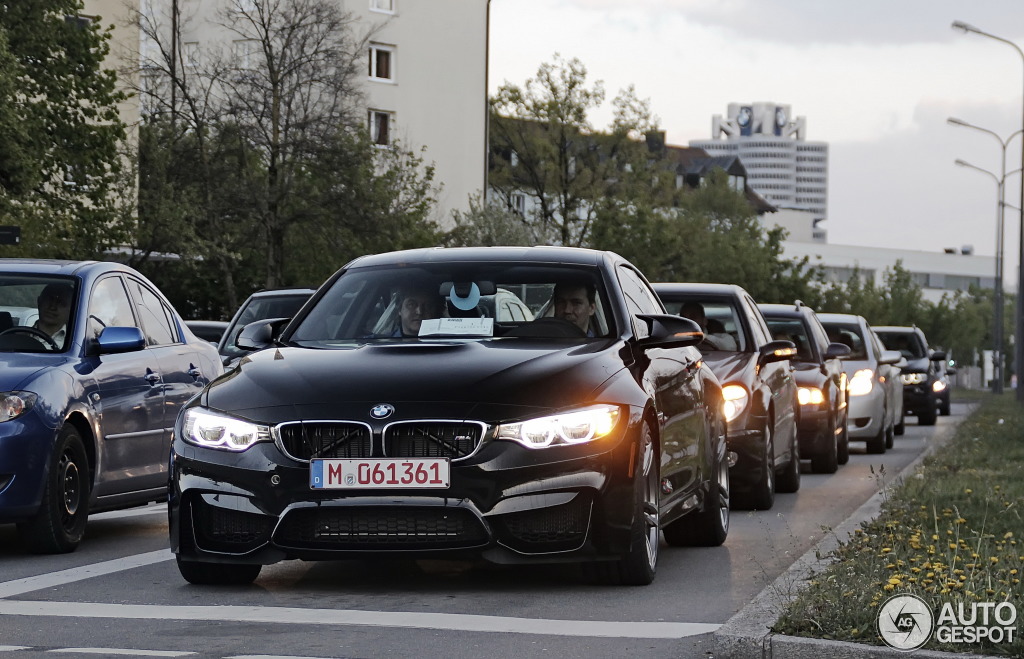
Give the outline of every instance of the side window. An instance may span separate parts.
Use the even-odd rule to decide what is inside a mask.
[[[89,302],[89,314],[87,332],[87,338],[97,338],[104,328],[110,326],[136,326],[131,303],[120,277],[112,276],[103,279],[97,283],[91,294]]]
[[[747,296],[743,296],[743,305],[755,336],[760,335],[760,339],[756,341],[760,346],[772,340],[772,336],[771,332],[767,326],[763,317],[753,300]]]
[[[166,345],[177,343],[177,335],[168,317],[168,313],[159,297],[147,287],[132,279],[128,285],[136,302],[136,307],[148,345]]]
[[[824,355],[830,342],[829,338],[824,328],[816,316],[809,316],[808,323],[812,338],[817,344],[820,355]]]
[[[617,269],[619,279],[631,317],[635,333],[639,339],[649,337],[649,329],[647,323],[639,320],[635,317],[640,314],[659,314],[664,313],[661,305],[646,283],[631,269],[621,266]]]

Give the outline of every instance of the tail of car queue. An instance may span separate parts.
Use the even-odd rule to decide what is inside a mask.
[[[113,262],[0,259],[0,523],[14,523],[26,549],[40,553],[72,552],[83,539],[89,514],[167,500],[168,452],[173,424],[184,404],[224,371],[215,346],[195,336],[154,284],[132,268]]]
[[[614,253],[563,247],[424,249],[360,257],[334,274],[290,320],[268,319],[244,326],[235,343],[249,352],[187,403],[175,425],[170,464],[169,539],[182,577],[196,584],[248,583],[257,578],[263,566],[287,560],[384,559],[391,557],[472,558],[500,564],[574,563],[586,578],[604,583],[646,585],[655,578],[662,535],[669,546],[716,546],[726,541],[730,518],[731,486],[723,388],[697,347],[704,335],[697,323],[668,313],[642,273]]]

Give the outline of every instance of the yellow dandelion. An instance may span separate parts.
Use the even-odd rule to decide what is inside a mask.
[[[1004,539],[1009,539],[1013,537],[1014,535],[1012,531],[1004,534]]]
[[[964,491],[965,494],[972,494],[973,492],[973,490],[969,488],[966,488]]]
[[[991,564],[995,564],[999,562],[999,558],[995,556],[990,557]]]

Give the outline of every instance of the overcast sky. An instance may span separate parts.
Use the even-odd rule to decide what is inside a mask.
[[[556,54],[583,61],[590,81],[604,81],[606,104],[590,118],[597,129],[608,128],[612,97],[631,84],[649,101],[670,144],[688,145],[690,140],[711,138],[712,115],[725,115],[729,102],[789,104],[794,117],[806,117],[806,140],[829,143],[829,243],[895,247],[933,251],[972,244],[977,254],[995,254],[997,186],[989,175],[953,165],[957,158],[1000,175],[1002,150],[996,137],[945,122],[951,115],[1006,137],[1022,129],[1024,60],[1011,45],[950,29],[956,19],[1024,47],[1024,0],[860,0],[851,3],[828,0],[491,0],[490,37],[490,92],[506,81],[521,85]],[[1006,224],[1006,279],[1016,278],[1019,214],[1010,208]],[[1021,168],[1021,138],[1016,136],[1007,150],[1007,172]],[[1020,174],[1007,176],[1007,203],[1020,204]]]

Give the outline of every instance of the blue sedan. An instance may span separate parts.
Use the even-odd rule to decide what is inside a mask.
[[[89,513],[166,500],[168,455],[173,424],[180,408],[223,370],[216,347],[196,337],[157,288],[137,271],[117,263],[0,259],[0,523],[15,523],[28,550],[39,553],[72,552],[81,541]]]

